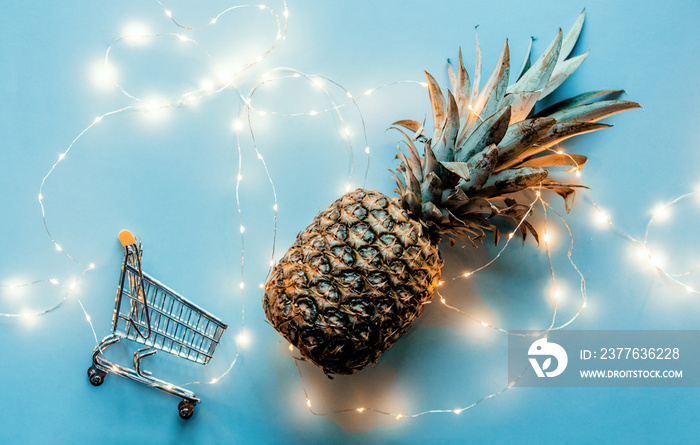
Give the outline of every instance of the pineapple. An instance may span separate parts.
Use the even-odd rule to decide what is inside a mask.
[[[442,238],[467,240],[475,245],[490,231],[498,245],[499,231],[493,221],[501,218],[517,222],[524,240],[529,231],[537,240],[537,232],[525,219],[531,207],[518,202],[512,194],[527,189],[548,189],[562,196],[569,211],[577,184],[567,184],[548,178],[550,167],[571,167],[571,172],[580,169],[587,160],[584,156],[559,153],[552,148],[569,137],[611,127],[595,121],[640,105],[631,101],[595,99],[622,92],[609,90],[585,93],[536,112],[535,104],[553,91],[579,67],[588,53],[567,59],[580,33],[585,15],[585,10],[565,37],[561,31],[535,64],[525,63],[517,82],[509,87],[509,52],[507,40],[495,68],[483,87],[478,90],[481,53],[477,38],[477,68],[473,86],[465,69],[460,50],[457,70],[447,66],[453,89],[445,94],[431,75],[426,72],[434,124],[434,135],[428,139],[421,123],[411,120],[397,121],[394,127],[403,135],[408,153],[398,152],[400,178],[393,172],[399,198],[361,189],[347,193],[316,216],[274,268],[265,286],[263,305],[267,319],[307,359],[319,366],[326,374],[352,374],[377,361],[382,353],[406,333],[440,284],[443,263],[438,247]],[[415,142],[423,143],[422,157]]]

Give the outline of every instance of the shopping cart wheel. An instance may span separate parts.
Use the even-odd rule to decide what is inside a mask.
[[[182,419],[188,419],[192,417],[195,408],[195,404],[187,400],[182,400],[178,406],[179,414]]]
[[[104,378],[107,373],[95,367],[96,366],[91,366],[88,370],[88,375],[90,383],[94,386],[99,386],[104,382]]]

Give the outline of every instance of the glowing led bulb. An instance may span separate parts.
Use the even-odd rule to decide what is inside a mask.
[[[261,56],[257,56],[256,58],[256,62],[261,62],[263,59],[263,57]]]
[[[695,292],[693,288],[689,286],[687,286],[685,287],[686,291],[691,293]]]
[[[244,282],[240,282],[239,284],[239,288],[242,289],[245,287]]]
[[[50,278],[50,283],[54,285],[58,285],[59,283],[59,282],[56,278],[52,278],[51,280]]]
[[[261,289],[265,288],[264,287],[263,283],[261,283],[257,286]]]
[[[441,298],[440,301],[442,304],[446,304],[446,300],[443,298]]]
[[[63,250],[61,246],[57,244],[56,243],[55,247],[57,251],[62,252]]]
[[[419,84],[422,86],[427,88],[428,86],[429,85],[425,82],[420,82]]]
[[[438,281],[437,285],[440,286],[444,285],[444,281]]]
[[[42,201],[43,199],[43,195],[40,193],[38,196],[39,201]]]
[[[263,156],[259,153],[258,152],[257,157],[260,161],[261,160],[263,159]]]
[[[663,205],[660,205],[656,207],[654,211],[654,215],[657,217],[662,218],[667,215],[668,211],[668,209],[667,207]]]
[[[575,171],[575,175],[578,177],[582,176],[581,175],[580,169],[579,171],[578,169]]]
[[[508,234],[508,238],[509,240],[513,238],[516,235],[512,232]]]
[[[396,420],[400,420],[405,416],[402,414],[397,414],[396,416]]]
[[[217,18],[215,18],[211,20],[210,23],[211,25],[212,23],[212,25],[217,23]]]
[[[244,346],[248,344],[250,339],[249,338],[246,333],[242,332],[237,338],[237,341],[239,345]]]
[[[543,232],[543,236],[542,237],[544,242],[547,243],[550,241],[550,236],[547,232]]]
[[[32,314],[30,313],[23,313],[23,318],[28,319],[32,317]]]
[[[124,34],[124,38],[128,43],[133,44],[141,44],[145,43],[150,32],[146,26],[140,23],[130,23],[126,28]]]
[[[262,10],[266,8],[266,6],[262,4],[258,5],[258,7]]]
[[[90,263],[88,266],[88,269],[94,269],[96,267],[94,263]]]
[[[470,105],[469,103],[467,108],[471,111],[473,111],[473,108],[471,104]]]
[[[562,150],[558,150],[556,153],[560,155],[565,153],[564,152],[563,150]]]
[[[351,188],[351,184],[348,183],[345,188],[345,191],[348,192],[350,191],[352,187]]]
[[[269,265],[272,267],[274,267],[275,263],[274,259],[272,259],[271,261],[270,259]]]
[[[351,135],[350,134],[350,129],[346,127],[344,129],[344,134],[347,136]]]
[[[238,174],[237,177],[237,181],[241,181],[242,179],[242,175]]]
[[[276,213],[278,210],[278,205],[276,204],[273,205],[273,209]]]
[[[289,351],[292,352],[294,351],[294,347],[291,343],[288,347]]]
[[[352,99],[353,98],[352,94],[348,91],[346,93],[347,97]]]
[[[602,211],[598,211],[596,217],[597,221],[600,223],[607,223],[609,222],[609,218],[607,214],[606,213]]]
[[[365,153],[370,154],[370,148],[371,147],[367,146],[365,148]]]
[[[318,112],[314,110],[311,110],[309,113],[310,116],[314,116],[318,114]]]
[[[462,275],[466,278],[470,277],[473,274],[470,272],[466,272]]]
[[[289,12],[286,8],[283,12],[284,17],[287,18],[288,18],[289,14]]]
[[[202,89],[208,92],[211,92],[214,88],[214,84],[211,80],[207,79],[206,79],[202,81],[201,85]]]
[[[235,120],[233,124],[233,128],[237,131],[241,130],[243,126],[242,122],[239,120]]]
[[[167,389],[171,389],[175,386],[171,384],[166,384],[164,387]]]
[[[145,108],[146,112],[151,112],[155,111],[164,106],[165,105],[156,100],[151,100],[146,104]]]
[[[240,233],[244,233],[245,229],[245,227],[241,225],[239,229],[240,231]]]
[[[651,257],[649,250],[643,247],[638,250],[638,254],[640,258],[645,258],[650,259]]]
[[[276,38],[278,40],[282,38],[282,34],[281,33],[277,33]]]
[[[306,400],[306,404],[308,408],[311,408],[311,403],[310,399],[307,398]]]
[[[541,197],[541,193],[540,191],[536,191],[536,197],[539,197],[537,198]]]
[[[484,322],[481,322],[481,324],[483,327],[487,327],[489,326],[488,323]]]
[[[370,89],[368,91],[367,89],[364,93],[364,95],[368,96],[372,94],[374,90]]]
[[[363,407],[359,407],[361,408],[357,408],[356,411],[360,413],[364,412],[365,410],[365,408]]]
[[[456,409],[452,411],[456,414],[459,414],[464,410],[460,409]]]
[[[164,11],[166,16],[170,18],[172,18],[172,12],[170,10],[166,10]]]
[[[258,114],[260,116],[265,116],[267,113],[264,111],[259,111]]]
[[[511,381],[508,385],[508,388],[511,388],[515,386],[516,382],[514,381],[512,383]]]
[[[85,316],[88,323],[91,322],[91,316],[90,318],[89,314],[86,314]]]
[[[102,119],[102,116],[99,116],[94,119],[94,123],[98,123],[102,121],[103,117]]]
[[[114,86],[116,79],[116,74],[113,68],[109,65],[107,65],[104,61],[100,61],[95,63],[91,71],[92,75],[92,80],[95,85],[100,88],[106,88]]]
[[[582,308],[586,308],[587,306],[587,302],[584,301],[582,304]]]
[[[70,290],[74,290],[76,288],[77,284],[77,282],[74,282],[70,284],[69,288]]]
[[[216,378],[212,378],[210,382],[212,384],[216,384],[218,381],[218,379]]]
[[[320,79],[315,79],[311,82],[313,83],[315,87],[319,88],[323,88],[323,81]]]

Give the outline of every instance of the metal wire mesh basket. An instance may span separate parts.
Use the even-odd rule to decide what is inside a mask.
[[[222,335],[227,326],[219,320],[146,274],[141,275],[137,268],[127,264],[126,271],[128,286],[121,286],[122,290],[121,304],[117,313],[117,323],[114,330],[116,335],[201,364],[208,364]],[[149,330],[151,335],[145,336],[141,335]],[[143,283],[143,293],[139,292],[141,287]],[[141,301],[145,294],[145,304]]]

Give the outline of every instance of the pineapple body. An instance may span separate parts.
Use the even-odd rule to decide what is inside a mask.
[[[267,318],[278,331],[308,359],[320,367],[328,374],[351,374],[378,360],[379,356],[402,336],[422,312],[424,304],[430,300],[441,277],[442,263],[436,240],[429,237],[425,228],[402,207],[401,201],[378,192],[359,189],[343,196],[317,215],[310,225],[298,235],[295,242],[275,267],[265,286],[263,305]]]

